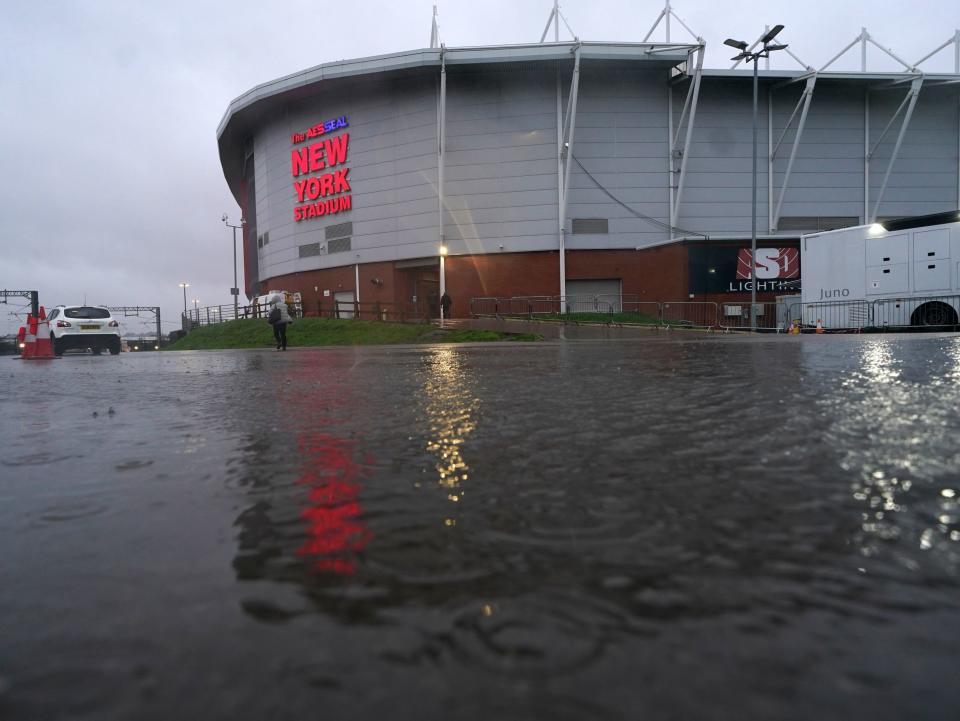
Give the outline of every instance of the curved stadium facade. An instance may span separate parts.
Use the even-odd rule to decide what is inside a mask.
[[[334,299],[431,309],[439,294],[441,247],[447,252],[443,273],[455,316],[469,313],[471,299],[495,296],[623,295],[642,300],[741,300],[749,295],[749,261],[752,179],[752,79],[750,70],[701,70],[702,44],[561,42],[516,46],[430,49],[326,64],[258,86],[231,103],[217,131],[223,173],[246,219],[243,237],[246,294],[250,297],[274,288],[300,292],[307,310]],[[960,206],[960,91],[956,74],[760,71],[757,288],[761,301],[789,291],[800,275],[797,251],[800,234],[887,218],[948,211]]]

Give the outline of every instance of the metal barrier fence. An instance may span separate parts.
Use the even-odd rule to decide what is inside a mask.
[[[746,330],[751,328],[751,304],[684,301],[640,301],[636,295],[582,295],[578,296],[528,296],[471,298],[470,314],[475,317],[555,317],[573,321]],[[960,294],[907,298],[804,303],[794,297],[752,305],[757,329],[768,331],[786,331],[795,319],[807,331],[820,324],[827,331],[858,331],[866,328],[891,329],[916,327],[960,329]],[[292,309],[293,317],[318,317],[377,321],[425,323],[438,316],[438,309],[431,303],[393,303],[342,301],[318,299],[297,304]],[[239,306],[235,316],[232,304],[196,308],[181,315],[183,329],[226,322],[236,319],[266,318],[270,308],[257,305]]]
[[[669,326],[675,325],[680,326],[711,328],[719,326],[718,304],[714,302],[695,302],[684,301],[680,302],[665,302],[661,304],[661,324]]]
[[[735,329],[748,330],[755,327],[759,330],[768,331],[782,331],[787,329],[789,325],[784,323],[781,303],[773,302],[752,303],[753,319],[751,319],[751,303],[746,303],[726,303],[720,304],[720,325],[726,329]]]
[[[394,303],[342,301],[320,299],[314,302],[305,302],[293,305],[291,312],[292,317],[315,317],[377,321],[426,323],[437,316],[437,311],[430,303]],[[232,304],[192,309],[182,315],[182,326],[184,330],[207,325],[213,325],[238,319],[266,319],[269,313],[269,307],[254,305],[239,306],[235,316]]]
[[[624,322],[643,325],[659,325],[661,322],[661,303],[652,301],[624,301],[622,304],[622,318]]]
[[[865,300],[855,300],[853,301],[824,301],[802,304],[802,310],[800,314],[800,321],[802,326],[815,327],[819,325],[825,330],[861,330],[871,325],[871,311],[870,302]]]
[[[558,296],[480,297],[471,299],[470,310],[472,316],[519,317],[528,318],[550,316],[571,321],[621,323],[627,324],[711,328],[720,327],[718,303],[684,301],[676,302],[641,301],[637,295],[581,295],[564,297]]]
[[[872,326],[880,328],[929,327],[957,327],[960,316],[960,295],[941,295],[915,298],[890,299],[874,300],[872,306]]]
[[[787,316],[798,319],[804,328],[814,328],[819,324],[824,330],[855,331],[866,329],[934,328],[957,328],[960,324],[960,295],[937,295],[909,298],[889,298],[872,300],[826,301],[805,304],[792,300],[787,309]]]

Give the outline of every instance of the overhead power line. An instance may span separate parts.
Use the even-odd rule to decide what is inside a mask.
[[[587,169],[575,155],[570,155],[581,169],[601,191],[613,201],[637,218],[644,220],[660,229],[665,230],[671,235],[675,232],[679,232],[684,235],[693,235],[709,240],[709,235],[695,231],[686,230],[669,224],[635,210],[617,197],[602,184]]]

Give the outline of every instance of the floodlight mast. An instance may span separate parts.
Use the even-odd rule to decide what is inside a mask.
[[[754,64],[753,75],[752,151],[751,248],[750,264],[751,268],[750,280],[751,292],[750,327],[753,332],[757,330],[756,307],[756,266],[757,232],[756,222],[757,214],[757,166],[758,62],[760,58],[768,58],[771,52],[787,49],[785,44],[769,44],[784,28],[781,23],[772,27],[758,42],[762,47],[753,53],[745,41],[728,38],[723,44],[741,51],[731,60],[738,61],[745,60]]]

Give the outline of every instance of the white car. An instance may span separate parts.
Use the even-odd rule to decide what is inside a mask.
[[[69,306],[61,305],[54,308],[48,316],[51,340],[55,356],[60,356],[68,349],[92,350],[95,355],[107,350],[114,355],[120,354],[122,347],[120,325],[107,308],[92,306]]]

